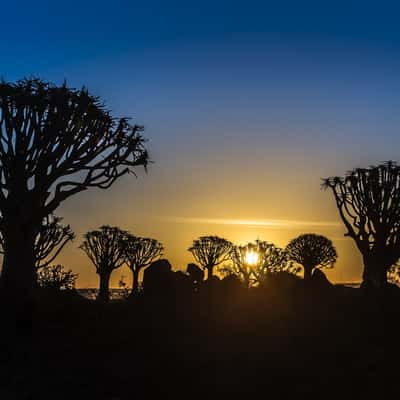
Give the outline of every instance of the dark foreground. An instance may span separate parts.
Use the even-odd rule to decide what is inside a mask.
[[[239,395],[253,395],[259,398],[317,397],[321,399],[340,398],[387,398],[395,395],[399,378],[400,298],[398,290],[393,289],[384,294],[365,294],[362,290],[339,287],[312,290],[301,286],[290,290],[272,288],[247,291],[230,287],[204,289],[201,293],[157,296],[140,296],[133,302],[120,301],[107,304],[98,304],[72,294],[58,295],[43,293],[37,296],[32,334],[13,333],[6,324],[2,326],[0,389],[0,399],[120,399],[235,398]]]

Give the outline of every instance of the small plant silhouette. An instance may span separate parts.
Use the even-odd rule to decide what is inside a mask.
[[[38,286],[44,289],[48,289],[56,291],[63,291],[74,290],[76,281],[78,274],[73,273],[72,270],[66,270],[62,265],[58,265],[50,266],[46,265],[38,272],[37,276]]]
[[[122,274],[118,282],[118,286],[120,290],[120,297],[123,299],[128,299],[129,296],[131,291],[130,290],[128,287],[128,285],[125,281],[125,276],[123,275]]]

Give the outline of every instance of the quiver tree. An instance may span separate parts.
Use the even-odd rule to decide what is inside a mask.
[[[36,271],[42,268],[49,266],[59,254],[68,242],[72,241],[75,237],[74,233],[71,229],[70,225],[65,225],[61,224],[62,218],[52,214],[45,217],[40,227],[37,235],[35,239],[34,253],[35,261],[35,267]],[[0,233],[0,253],[3,254],[3,238]]]
[[[397,163],[389,161],[382,164],[365,168],[360,168],[350,171],[343,177],[333,177],[325,179],[323,186],[332,190],[339,213],[347,231],[345,235],[352,238],[362,255],[364,266],[362,286],[370,288],[384,288],[387,283],[387,274],[390,269],[398,260],[400,256],[400,168]]]
[[[259,285],[264,283],[270,274],[276,274],[280,272],[297,273],[297,269],[293,265],[292,261],[290,260],[286,251],[272,243],[265,241],[256,240],[252,245],[253,251],[255,251],[258,256],[258,260],[253,269],[254,282]]]
[[[232,262],[219,268],[219,272],[226,276],[230,276],[233,275],[238,277],[243,283],[245,287],[250,287],[253,279],[252,272],[252,268],[254,267],[254,263],[258,261],[258,254],[253,251],[252,244],[248,243],[247,245],[239,246],[233,246],[230,254],[230,258]]]
[[[105,225],[96,230],[87,232],[84,236],[84,240],[80,247],[87,255],[92,262],[96,269],[96,273],[99,275],[100,285],[97,300],[105,302],[109,301],[109,281],[112,272],[124,264],[126,259],[127,236],[127,232],[115,227]]]
[[[286,248],[286,250],[291,260],[303,266],[304,272],[304,280],[309,281],[312,275],[312,271],[316,268],[321,268],[325,267],[332,268],[337,260],[337,252],[331,241],[327,238],[321,235],[312,233],[301,235],[290,242]]]
[[[225,262],[230,261],[233,244],[229,241],[223,238],[216,236],[203,236],[198,239],[194,240],[192,246],[188,250],[193,256],[197,263],[199,263],[204,270],[207,270],[207,281],[212,277],[215,266],[219,265]]]
[[[114,119],[104,107],[98,98],[90,95],[85,88],[78,90],[68,88],[65,84],[58,86],[36,79],[25,79],[14,83],[0,82],[0,196],[1,230],[4,242],[4,256],[1,280],[2,287],[11,295],[16,292],[20,297],[31,292],[35,278],[35,239],[40,229],[43,218],[54,212],[61,203],[69,197],[89,188],[94,187],[105,189],[110,187],[118,178],[132,171],[135,166],[147,166],[148,156],[143,144],[142,127],[129,124],[126,118]]]
[[[132,235],[128,235],[126,250],[126,264],[131,270],[133,275],[132,290],[130,296],[132,297],[138,293],[139,285],[139,272],[161,257],[164,249],[161,243],[154,239],[149,238],[137,237]]]
[[[288,256],[287,252],[271,243],[264,241],[257,240],[240,246],[234,246],[233,250],[231,254],[232,264],[222,269],[222,272],[226,274],[233,274],[239,277],[244,283],[246,287],[256,286],[265,283],[268,275],[284,271],[292,273],[297,272]]]

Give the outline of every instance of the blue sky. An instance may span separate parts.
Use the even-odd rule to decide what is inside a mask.
[[[154,162],[147,175],[140,173],[137,180],[123,179],[107,192],[97,191],[87,192],[64,204],[59,212],[78,234],[77,242],[65,250],[60,260],[80,273],[81,286],[97,284],[95,274],[77,247],[83,233],[104,223],[117,224],[138,234],[156,237],[166,244],[166,254],[177,268],[183,268],[190,259],[187,249],[192,239],[201,234],[217,233],[238,242],[261,238],[283,246],[300,231],[299,222],[304,222],[303,230],[312,229],[333,238],[339,252],[339,263],[329,277],[338,280],[355,280],[360,278],[360,259],[350,239],[345,239],[332,198],[320,190],[320,178],[343,173],[349,169],[399,157],[400,31],[398,24],[399,7],[394,2],[342,1],[329,2],[313,1],[235,1],[169,2],[101,1],[38,2],[16,1],[2,4],[3,19],[0,28],[0,75],[9,80],[34,75],[59,83],[65,79],[74,87],[85,85],[104,100],[115,115],[127,115],[145,126],[149,149]],[[242,221],[270,221],[293,221],[283,226],[244,225]],[[326,222],[319,226],[314,221]]]

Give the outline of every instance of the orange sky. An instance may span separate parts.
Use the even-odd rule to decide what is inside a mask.
[[[226,238],[239,245],[257,239],[266,240],[283,247],[293,238],[302,233],[313,232],[325,235],[333,241],[338,251],[339,257],[335,269],[326,271],[328,276],[334,282],[359,281],[361,277],[361,259],[351,239],[343,237],[344,230],[336,210],[331,193],[320,190],[319,173],[304,168],[295,175],[288,174],[289,165],[282,169],[279,179],[266,170],[251,174],[244,169],[231,176],[227,165],[223,168],[213,170],[210,163],[209,169],[197,167],[195,163],[179,172],[169,169],[170,177],[155,163],[146,174],[140,172],[138,178],[124,177],[112,188],[106,191],[96,190],[80,194],[66,202],[59,212],[77,233],[77,239],[66,247],[57,261],[79,273],[77,287],[97,287],[97,278],[94,268],[84,253],[78,249],[83,233],[102,224],[116,225],[137,235],[153,237],[161,241],[165,247],[165,255],[176,269],[184,269],[187,263],[194,261],[187,250],[193,239],[201,235],[218,235]],[[123,267],[113,273],[110,286],[116,286],[123,275],[126,282],[131,283],[130,271]]]

